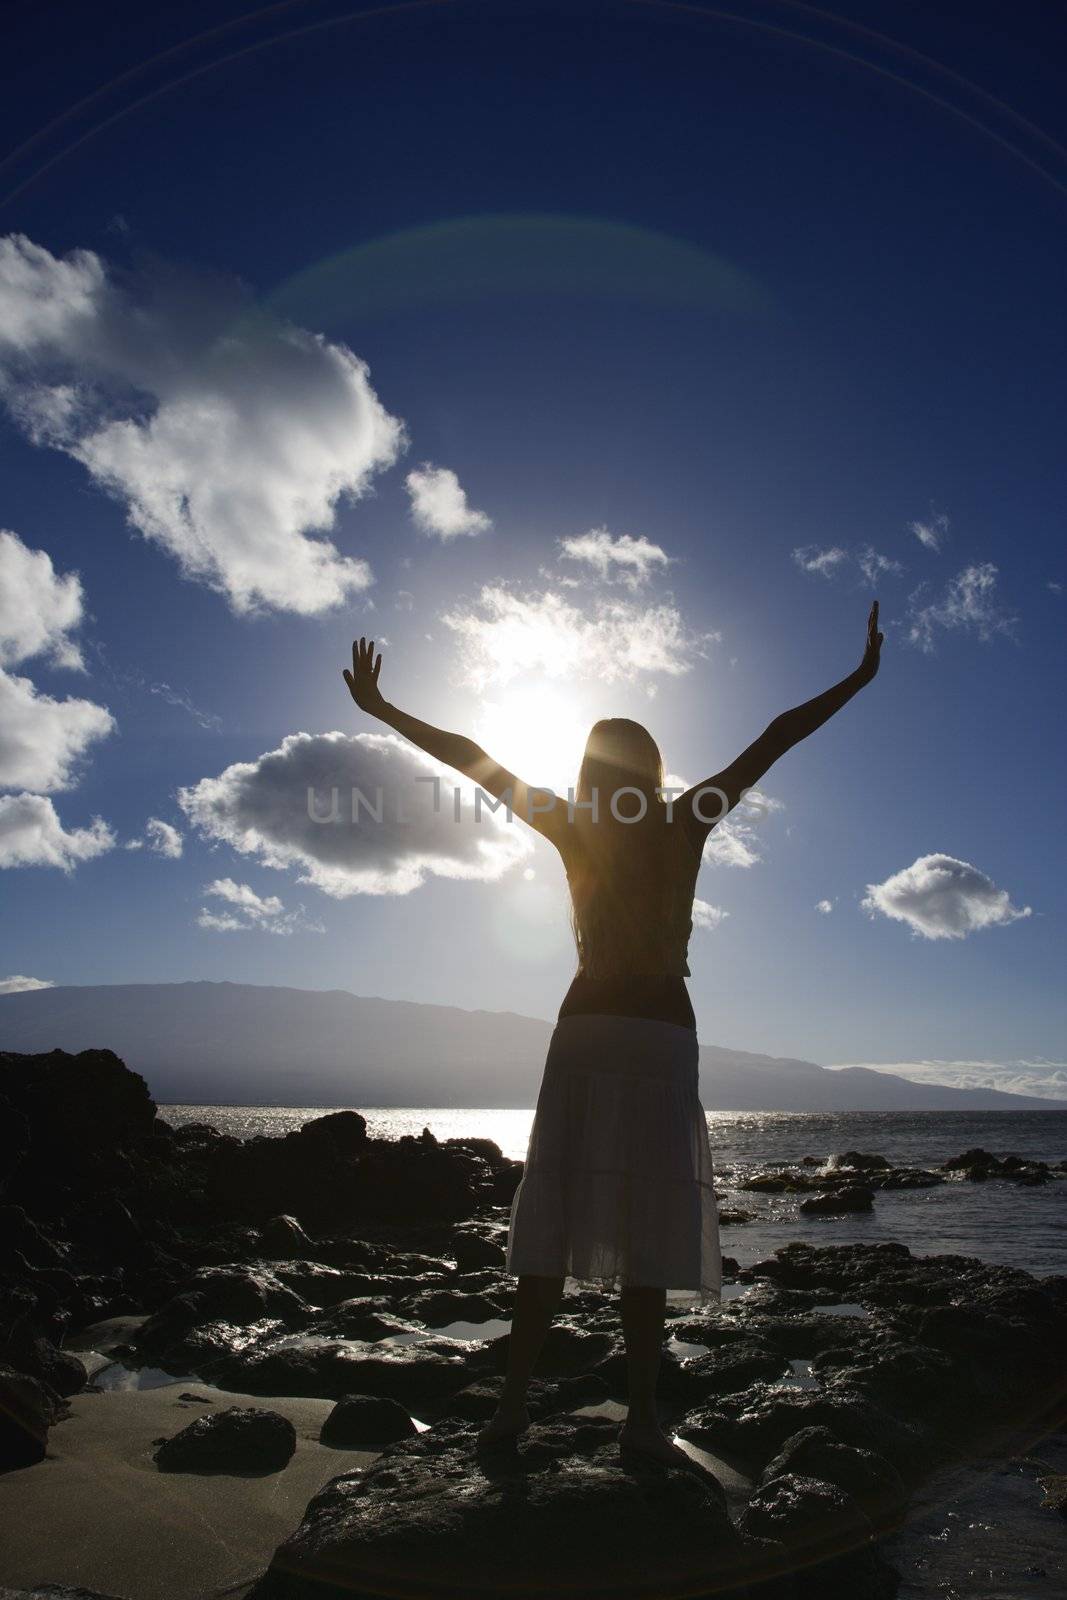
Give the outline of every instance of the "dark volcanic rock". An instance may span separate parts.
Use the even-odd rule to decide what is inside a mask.
[[[430,1328],[440,1328],[457,1321],[476,1323],[501,1318],[504,1309],[502,1305],[482,1294],[460,1293],[450,1290],[430,1290],[402,1302],[399,1309],[403,1316],[412,1318]]]
[[[323,1423],[320,1434],[321,1443],[334,1447],[365,1450],[379,1450],[399,1440],[415,1435],[418,1431],[408,1412],[395,1401],[382,1396],[354,1394],[342,1396]]]
[[[83,1388],[87,1380],[86,1368],[80,1359],[71,1352],[59,1348],[43,1337],[14,1337],[6,1343],[0,1343],[0,1365],[12,1368],[42,1381],[62,1397],[71,1396]]]
[[[399,1574],[404,1594],[412,1598],[479,1595],[479,1600],[526,1600],[574,1589],[580,1575],[582,1596],[614,1600],[621,1594],[654,1593],[662,1600],[728,1586],[759,1545],[748,1544],[731,1526],[718,1485],[691,1472],[668,1470],[627,1471],[619,1461],[616,1423],[564,1415],[532,1428],[521,1448],[477,1454],[470,1428],[446,1424],[391,1448],[364,1472],[338,1477],[313,1499],[298,1530],[281,1546],[254,1595],[260,1600],[342,1600],[396,1592]]]
[[[813,1426],[802,1429],[786,1440],[781,1451],[765,1468],[760,1479],[760,1486],[788,1475],[820,1479],[837,1487],[852,1497],[875,1526],[883,1529],[898,1522],[906,1506],[907,1494],[902,1478],[893,1465],[877,1452],[846,1445],[824,1426]]]
[[[327,1114],[311,1120],[287,1137],[318,1150],[329,1150],[331,1155],[351,1158],[362,1154],[367,1144],[366,1120],[357,1112],[349,1110]]]
[[[531,1380],[527,1396],[527,1405],[532,1418],[541,1418],[556,1413],[599,1404],[609,1398],[609,1386],[597,1373],[586,1373],[555,1381],[538,1379]],[[504,1381],[502,1376],[491,1376],[470,1384],[427,1410],[432,1419],[446,1418],[480,1422],[489,1418],[496,1410]]]
[[[36,1584],[32,1590],[0,1587],[0,1600],[120,1600],[120,1597],[105,1594],[79,1586],[75,1587],[59,1584]]]
[[[567,1377],[589,1370],[600,1363],[615,1346],[614,1336],[606,1332],[591,1332],[558,1319],[549,1329],[540,1353],[535,1370],[538,1376],[545,1378]],[[505,1333],[489,1341],[472,1359],[492,1371],[502,1372],[506,1364],[510,1333]]]
[[[851,1184],[823,1194],[810,1196],[800,1203],[800,1210],[805,1213],[833,1215],[855,1212],[870,1211],[873,1205],[874,1191],[867,1185]]]
[[[909,1480],[920,1476],[925,1464],[926,1439],[918,1424],[895,1416],[858,1391],[801,1389],[757,1383],[743,1393],[721,1396],[710,1404],[691,1410],[674,1429],[683,1438],[733,1455],[760,1468],[781,1451],[788,1439],[807,1426],[825,1426],[845,1443],[884,1454]]]
[[[459,1231],[453,1235],[449,1247],[460,1273],[472,1272],[483,1268],[503,1268],[505,1261],[505,1251],[501,1246],[472,1231]]]
[[[789,1569],[801,1568],[796,1574],[794,1592],[808,1600],[892,1600],[899,1584],[898,1574],[883,1561],[872,1542],[872,1526],[852,1497],[829,1482],[813,1477],[787,1474],[762,1483],[740,1517],[741,1528],[749,1535],[782,1542],[789,1554]]]
[[[975,1147],[943,1163],[941,1170],[959,1172],[970,1181],[984,1181],[991,1178],[1005,1179],[1026,1185],[1037,1185],[1049,1181],[1051,1168],[1044,1162],[1027,1160],[1015,1155],[1008,1155],[1002,1158],[980,1147]]]
[[[68,1408],[59,1396],[46,1384],[12,1368],[0,1367],[0,1472],[33,1465],[45,1458],[49,1428],[67,1413]]]
[[[853,1150],[849,1150],[832,1158],[838,1167],[846,1167],[864,1171],[870,1171],[878,1169],[889,1169],[891,1165],[887,1158],[879,1154],[865,1153]]]
[[[459,1341],[433,1337],[406,1345],[371,1344],[345,1340],[323,1340],[307,1337],[286,1345],[247,1349],[220,1360],[202,1373],[212,1381],[240,1392],[261,1395],[294,1395],[336,1399],[355,1393],[382,1395],[406,1405],[439,1399],[466,1385],[475,1375],[467,1361],[468,1347]]]
[[[280,1215],[270,1219],[261,1229],[259,1235],[259,1246],[264,1258],[279,1261],[308,1258],[312,1253],[313,1246],[302,1226],[296,1218],[286,1215]]]
[[[219,1412],[201,1417],[174,1436],[161,1442],[153,1455],[160,1471],[170,1472],[273,1473],[285,1467],[296,1450],[296,1433],[292,1423],[278,1413],[264,1409],[231,1407]]]
[[[682,1362],[671,1391],[693,1404],[700,1398],[740,1391],[761,1380],[774,1380],[789,1371],[788,1361],[782,1354],[757,1339],[745,1339],[710,1352],[705,1356],[693,1357]]]

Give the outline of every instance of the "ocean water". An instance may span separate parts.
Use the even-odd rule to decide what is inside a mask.
[[[813,1155],[826,1164],[848,1149],[884,1155],[895,1165],[934,1168],[972,1146],[1052,1163],[1067,1160],[1067,1111],[1037,1111],[816,1113],[792,1112],[710,1112],[708,1122],[721,1209],[737,1208],[753,1214],[751,1221],[721,1227],[722,1251],[746,1266],[797,1238],[823,1244],[897,1239],[917,1254],[957,1253],[1018,1267],[1038,1275],[1067,1274],[1067,1175],[1034,1189],[995,1180],[979,1183],[956,1179],[931,1189],[876,1192],[873,1213],[816,1219],[799,1213],[800,1195],[756,1195],[738,1187],[754,1174]],[[373,1137],[395,1138],[429,1128],[438,1139],[471,1135],[493,1139],[508,1157],[524,1159],[533,1110],[358,1107]],[[327,1112],[348,1107],[294,1107],[162,1105],[160,1112],[173,1126],[200,1120],[239,1138],[282,1135]]]

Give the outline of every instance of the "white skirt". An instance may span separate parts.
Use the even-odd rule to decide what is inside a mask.
[[[666,1288],[675,1300],[718,1303],[721,1293],[721,1253],[710,1144],[705,1113],[698,1093],[698,1041],[694,1030],[667,1022],[589,1013],[562,1018],[553,1031],[530,1135],[524,1174],[512,1200],[506,1266],[511,1273],[557,1276],[610,1289],[631,1285]]]

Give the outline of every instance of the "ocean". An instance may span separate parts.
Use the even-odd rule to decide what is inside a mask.
[[[1008,1154],[1054,1163],[1067,1159],[1067,1111],[810,1113],[802,1112],[714,1112],[707,1115],[721,1209],[736,1208],[752,1213],[752,1221],[721,1227],[722,1250],[745,1267],[798,1238],[821,1244],[898,1240],[917,1254],[954,1253],[1021,1268],[1037,1275],[1067,1274],[1067,1175],[1036,1188],[995,1180],[979,1183],[957,1179],[930,1189],[876,1192],[873,1213],[813,1218],[798,1211],[802,1195],[759,1195],[738,1188],[752,1175],[814,1155],[824,1162],[851,1149],[885,1156],[895,1165],[935,1168],[968,1148],[980,1146],[1001,1157]],[[439,1139],[471,1135],[494,1139],[506,1156],[524,1159],[533,1110],[358,1107],[373,1137],[396,1138],[428,1128]],[[280,1136],[329,1111],[350,1108],[183,1105],[160,1105],[161,1115],[174,1126],[199,1120],[237,1137]]]

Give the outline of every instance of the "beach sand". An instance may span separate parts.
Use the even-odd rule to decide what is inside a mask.
[[[41,1582],[77,1584],[128,1600],[202,1600],[219,1595],[240,1596],[268,1564],[277,1545],[299,1524],[308,1501],[330,1477],[368,1464],[378,1453],[331,1449],[318,1443],[319,1431],[334,1402],[327,1400],[245,1396],[193,1381],[152,1390],[79,1393],[71,1399],[71,1417],[52,1428],[46,1461],[0,1476],[0,1585],[30,1588]],[[252,1476],[161,1473],[152,1460],[154,1440],[176,1433],[199,1416],[231,1405],[264,1407],[290,1418],[297,1432],[297,1452],[282,1472]],[[183,1393],[205,1396],[205,1403],[180,1399]]]

